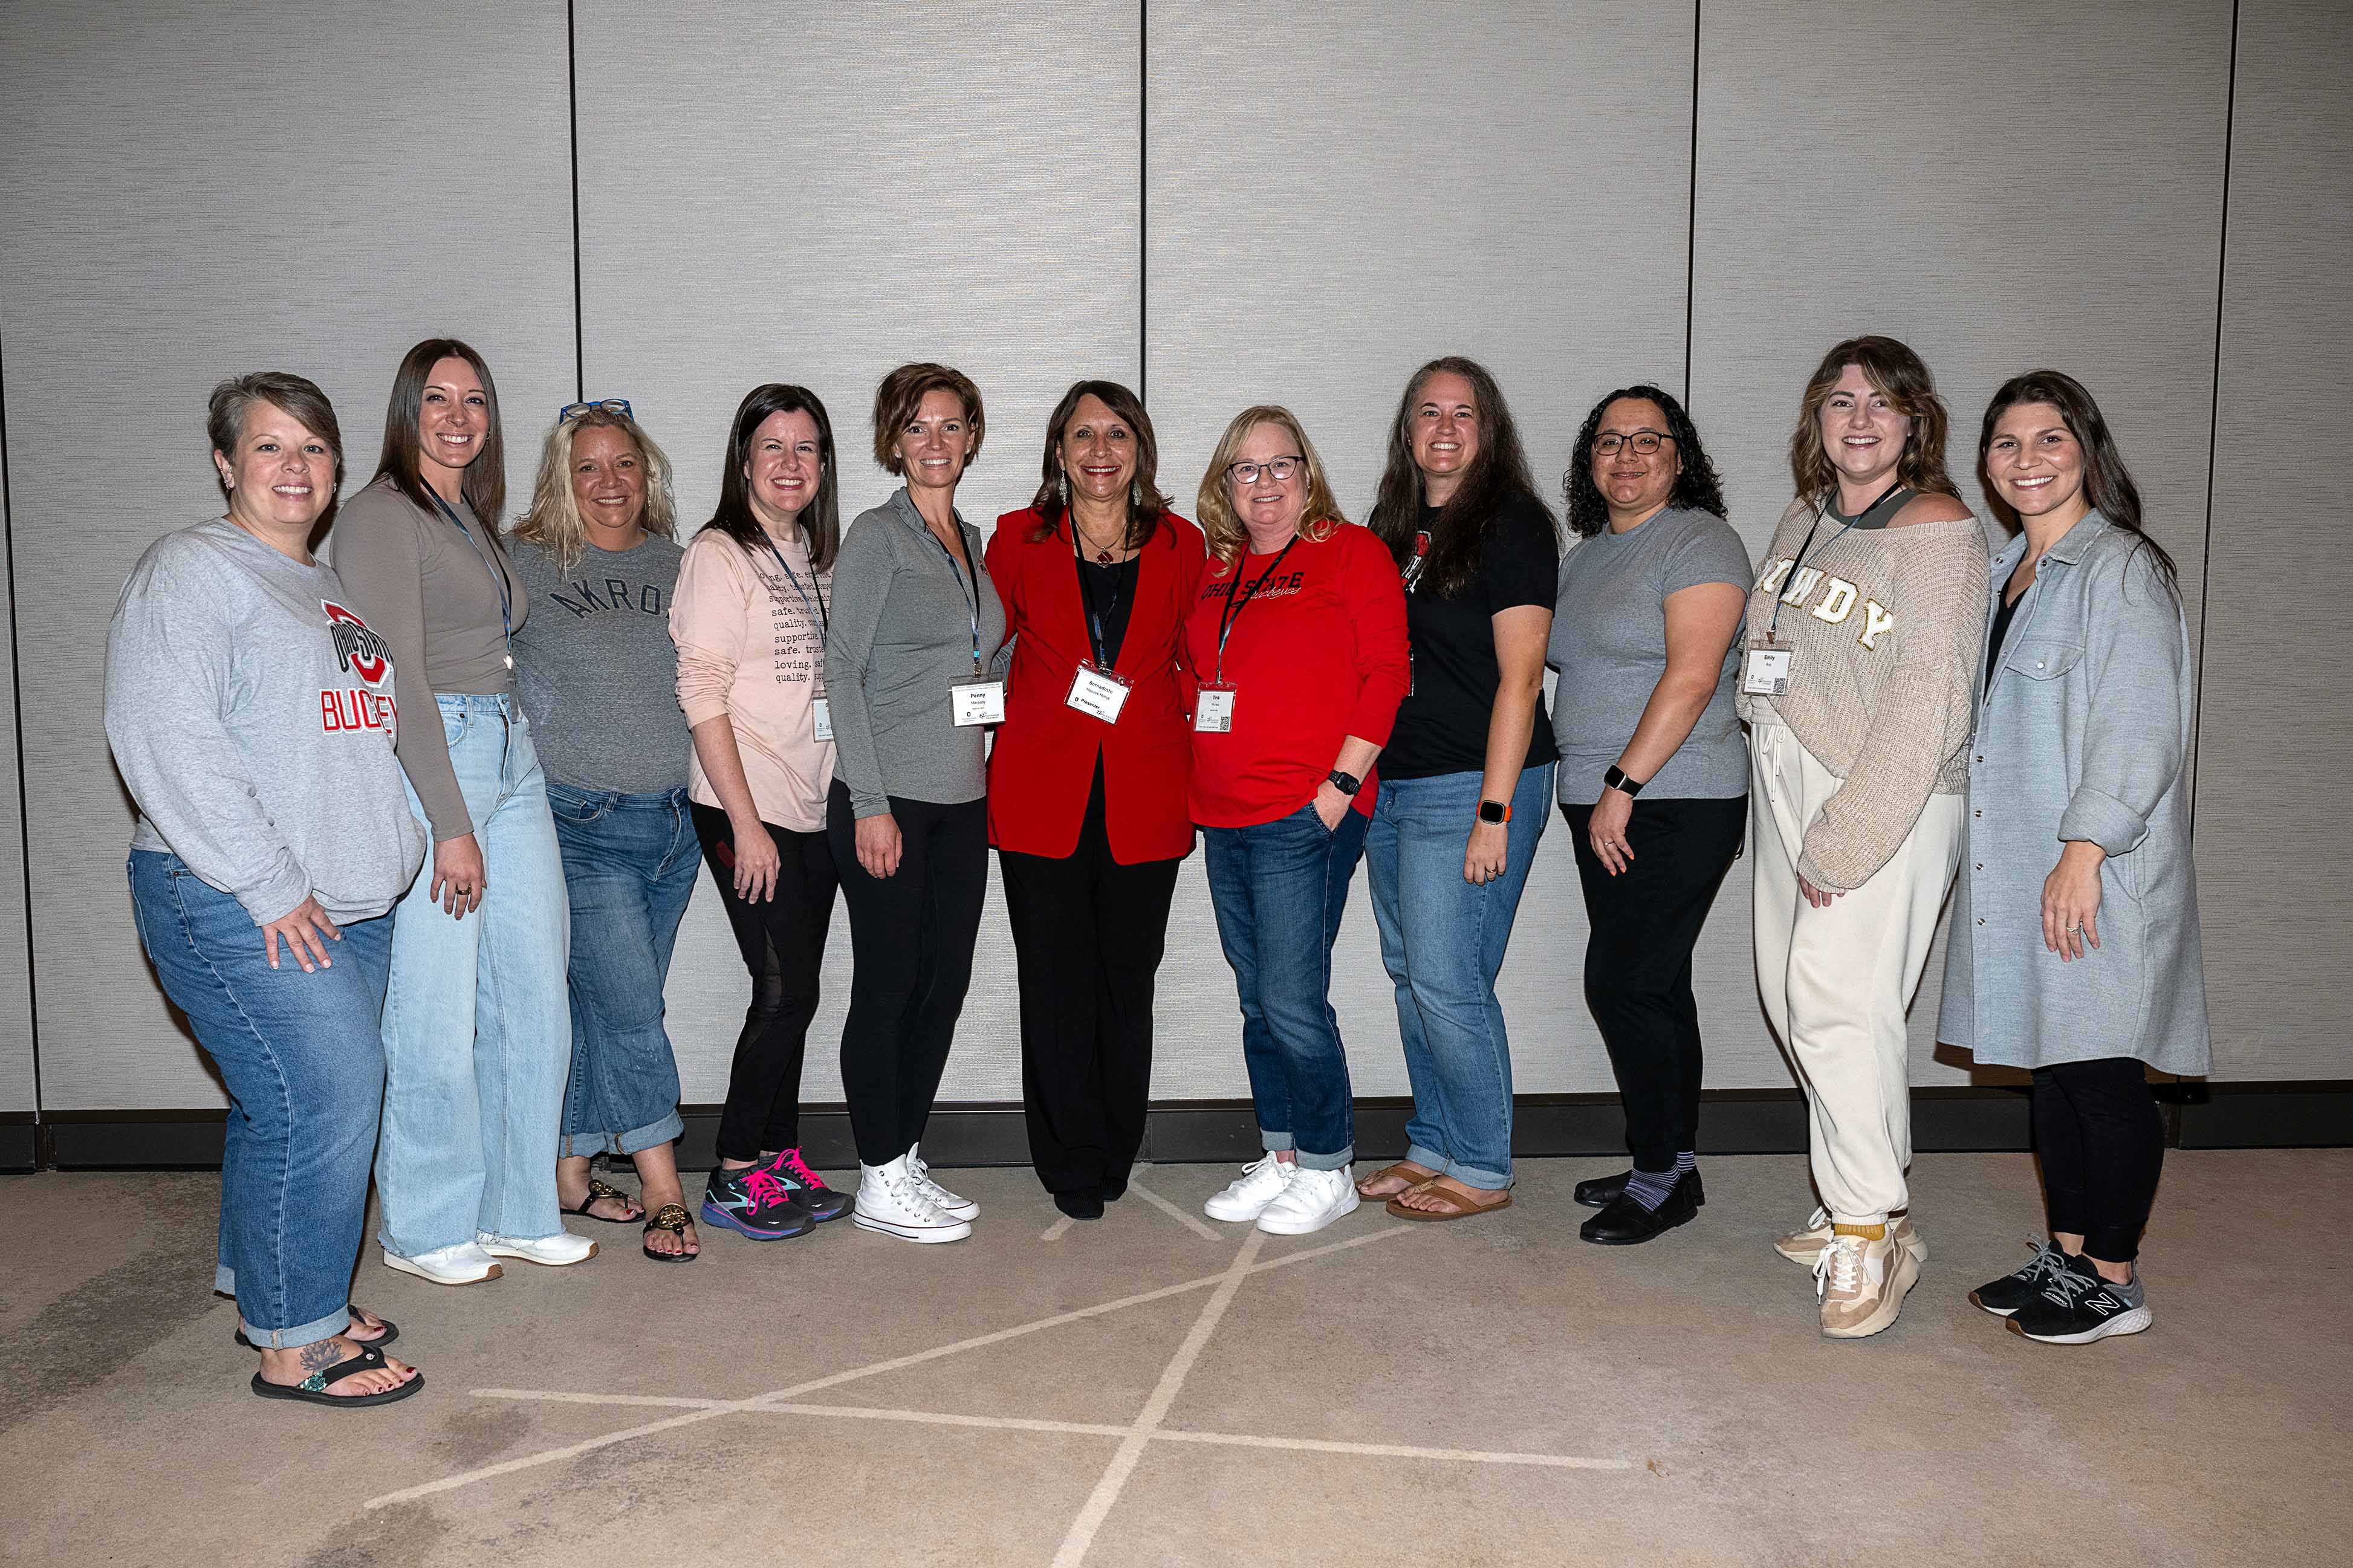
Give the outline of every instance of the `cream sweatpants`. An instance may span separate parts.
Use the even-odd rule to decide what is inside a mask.
[[[1811,1171],[1822,1203],[1836,1222],[1871,1226],[1908,1206],[1905,1173],[1911,1160],[1906,1011],[1923,975],[1943,900],[1958,865],[1966,801],[1958,795],[1932,795],[1902,847],[1866,883],[1816,909],[1799,889],[1797,868],[1805,831],[1842,781],[1804,748],[1784,724],[1755,725],[1751,738],[1751,841],[1754,847],[1754,931],[1758,983],[1767,1016],[1793,1058],[1810,1108]]]

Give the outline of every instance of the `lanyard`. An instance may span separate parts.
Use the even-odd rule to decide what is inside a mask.
[[[1783,602],[1781,595],[1788,580],[1795,578],[1811,550],[1814,538],[1826,513],[1819,511],[1794,559],[1783,590],[1777,590],[1773,614],[1768,623],[1768,644],[1776,640],[1778,630],[1778,616]],[[1826,550],[1846,532],[1852,530],[1878,505],[1903,487],[1900,479],[1894,482],[1869,504],[1852,518],[1844,520],[1841,528],[1822,546]]]
[[[466,538],[484,564],[492,580],[500,600],[503,632],[511,647],[512,626],[511,590],[505,577],[480,542],[446,500],[427,484],[423,488],[437,508]]]
[[[955,556],[948,554],[946,546],[925,523],[924,532],[947,559],[962,596],[967,600],[970,623],[973,664],[976,677],[984,672],[976,574],[972,569],[968,544],[963,536],[961,521],[956,521],[959,552],[965,556],[964,569],[959,572]],[[965,592],[967,574],[972,577],[969,593]]]
[[[822,639],[829,638],[829,620],[821,587],[813,564],[810,587],[816,594],[813,609],[809,593],[803,590],[797,577],[771,537],[763,529],[763,539],[808,615],[819,626]]]
[[[1216,683],[1222,686],[1222,661],[1227,641],[1241,610],[1255,597],[1279,568],[1292,547],[1297,542],[1298,536],[1295,532],[1259,578],[1251,584],[1249,593],[1240,592],[1238,564],[1236,590],[1229,594],[1220,615],[1219,633],[1217,646]]]
[[[1105,624],[1117,610],[1124,593],[1124,584],[1116,568],[1111,574],[1113,584],[1109,603],[1099,611],[1093,604],[1090,575],[1081,552],[1075,521],[1071,525],[1073,555],[1078,574],[1082,613],[1086,619],[1096,668],[1109,671],[1113,662],[1105,653]],[[1139,563],[1137,569],[1140,575],[1140,556],[1131,559]]]

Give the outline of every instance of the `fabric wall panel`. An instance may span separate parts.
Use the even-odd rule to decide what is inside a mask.
[[[2320,0],[2248,0],[2240,13],[2218,405],[2219,419],[2200,714],[2197,844],[2217,1079],[2306,1079],[2353,1077],[2353,1008],[2341,980],[2353,928],[2353,897],[2344,874],[2344,780],[2353,773],[2353,727],[2341,660],[2326,656],[2321,641],[2341,638],[2353,578],[2346,544],[2342,454],[2353,446],[2353,309],[2344,280],[2353,232],[2353,14]]]
[[[1036,491],[1046,418],[1072,379],[1101,376],[1135,384],[1139,365],[1139,6],[1100,0],[960,5],[951,25],[877,7],[641,7],[589,0],[576,6],[586,366],[589,395],[624,395],[675,461],[681,523],[689,531],[712,515],[730,416],[746,390],[767,380],[807,384],[824,399],[837,433],[844,520],[886,499],[897,484],[871,461],[871,408],[876,383],[896,363],[935,359],[970,374],[986,399],[987,439],[958,496],[961,510],[985,531]],[[668,994],[687,1100],[720,1100],[749,986],[707,877],[682,928]],[[993,871],[973,987],[942,1094],[947,1100],[1019,1098],[1014,956]],[[836,1049],[850,983],[847,914],[838,904],[821,1012],[811,1030],[807,1099],[839,1099]]]
[[[1889,4],[1861,13],[1788,0],[1702,7],[1694,237],[1693,405],[1752,555],[1761,554],[1789,494],[1787,447],[1805,379],[1828,346],[1870,331],[1903,338],[1926,359],[1954,415],[1947,459],[1970,504],[1986,513],[1975,476],[1977,428],[1990,393],[2011,374],[2047,364],[2079,377],[2099,396],[2143,489],[2151,531],[2182,562],[2192,625],[2197,625],[2205,511],[2232,5],[2220,0],[2045,6],[2022,0]],[[1960,1081],[1968,1058],[1931,1059],[1940,956],[1913,1013],[1915,1081]],[[1739,1060],[1718,1049],[1712,1079],[1720,1083],[1787,1081],[1759,1034]],[[1710,944],[1746,935],[1745,910],[1718,906]]]
[[[564,5],[535,0],[477,11],[455,26],[447,9],[414,4],[260,0],[228,7],[149,4],[13,6],[0,12],[0,307],[5,307],[7,434],[22,689],[44,1089],[48,1109],[180,1108],[220,1103],[216,1081],[172,1018],[136,942],[122,872],[132,810],[112,771],[100,719],[106,628],[122,580],[138,555],[160,534],[220,512],[203,433],[206,394],[222,376],[266,366],[308,374],[337,403],[353,489],[374,470],[385,394],[399,354],[418,337],[447,332],[471,340],[497,374],[510,437],[510,493],[526,495],[534,456],[531,429],[575,384]]]

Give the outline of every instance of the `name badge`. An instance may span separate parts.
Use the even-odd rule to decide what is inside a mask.
[[[813,700],[812,710],[816,740],[819,742],[831,742],[834,738],[829,709],[829,700],[820,697]]]
[[[1114,673],[1102,669],[1091,661],[1083,660],[1078,664],[1066,700],[1066,705],[1109,723],[1115,723],[1131,689],[1129,682]]]
[[[1746,694],[1771,696],[1784,695],[1788,690],[1792,652],[1785,649],[1752,648],[1746,654],[1741,689]]]
[[[1005,689],[1003,681],[991,679],[955,684],[951,687],[953,722],[959,727],[1000,724],[1005,719]]]
[[[1198,733],[1224,733],[1231,731],[1237,693],[1234,688],[1203,685],[1198,691],[1194,728]]]

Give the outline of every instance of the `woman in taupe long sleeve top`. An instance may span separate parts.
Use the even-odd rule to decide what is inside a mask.
[[[986,886],[987,837],[985,760],[987,725],[1003,719],[1002,688],[990,670],[1005,635],[1004,608],[985,567],[981,537],[955,510],[955,486],[982,442],[981,395],[968,378],[945,366],[918,363],[892,371],[877,391],[873,418],[876,461],[907,482],[888,502],[860,516],[845,536],[835,566],[825,668],[838,759],[827,823],[853,936],[853,989],[842,1038],[842,1076],[862,1171],[853,1223],[913,1241],[953,1241],[965,1236],[978,1206],[932,1182],[918,1149],[965,994]]]
[[[494,384],[480,356],[462,342],[437,338],[414,346],[396,374],[377,476],[343,511],[332,542],[334,566],[364,617],[393,648],[400,724],[398,748],[414,814],[429,827],[435,850],[396,910],[389,985],[382,1022],[387,1079],[375,1177],[383,1207],[379,1237],[386,1265],[445,1285],[496,1278],[501,1256],[559,1265],[593,1256],[595,1245],[564,1231],[554,1179],[571,1034],[566,988],[568,909],[557,841],[528,725],[513,694],[509,639],[528,611],[528,598],[497,540],[505,479]]]

